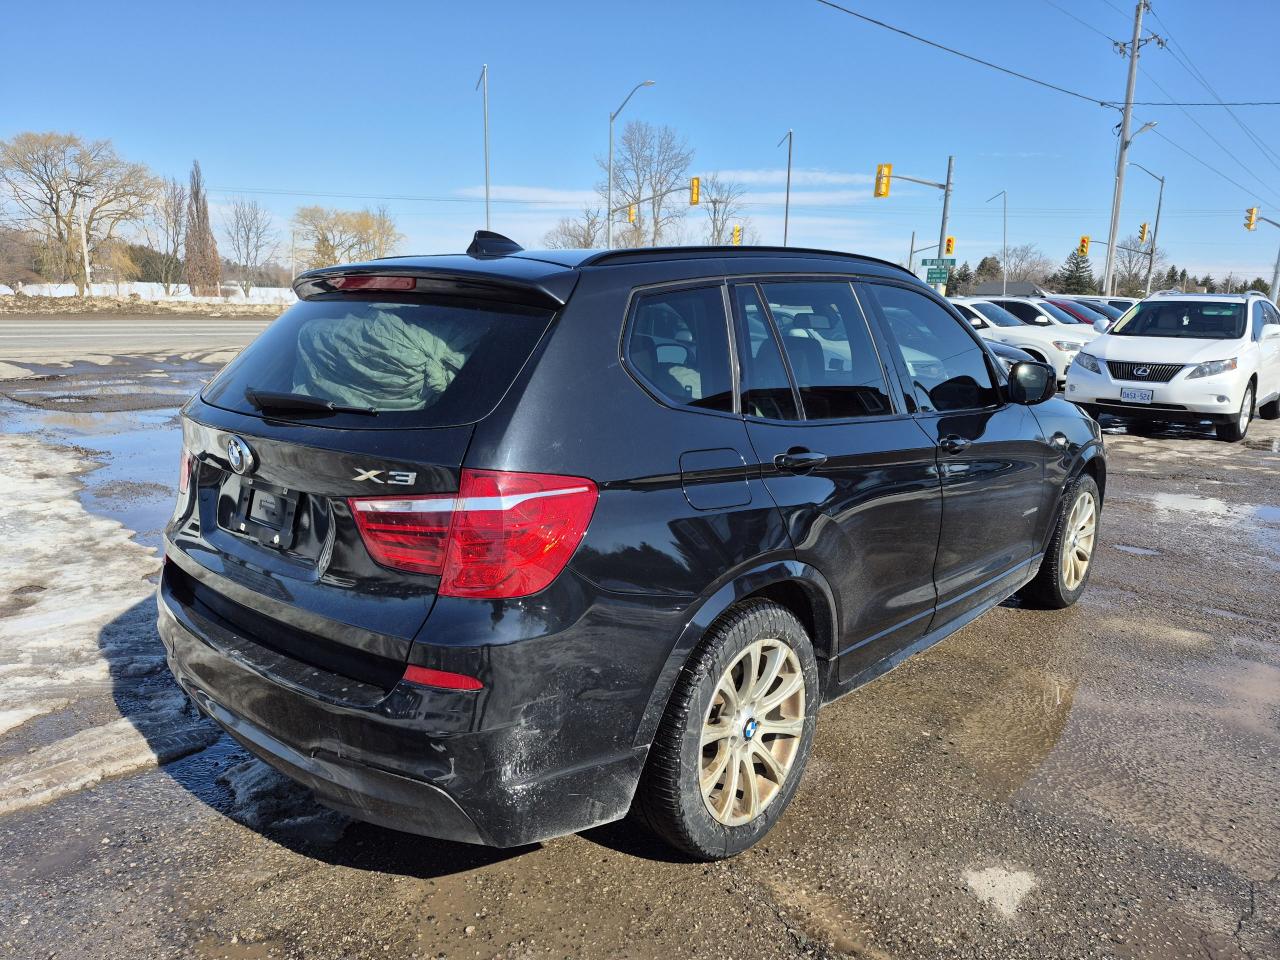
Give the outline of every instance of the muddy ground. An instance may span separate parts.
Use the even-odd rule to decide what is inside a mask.
[[[47,380],[0,383],[0,483],[23,492],[24,508],[0,507],[0,955],[23,957],[502,957],[1004,957],[1280,958],[1280,423],[1255,422],[1246,445],[1226,445],[1192,429],[1141,437],[1108,428],[1111,477],[1092,587],[1078,607],[1054,614],[1005,606],[821,714],[811,763],[796,801],[764,844],[729,863],[686,863],[626,822],[522,850],[492,851],[399,834],[329,814],[189,712],[162,667],[148,580],[177,469],[176,405],[211,369],[195,361],[150,355],[46,371]]]

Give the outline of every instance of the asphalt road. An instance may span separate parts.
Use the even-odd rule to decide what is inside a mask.
[[[821,714],[813,756],[796,801],[764,843],[730,863],[685,863],[626,823],[520,850],[494,851],[410,837],[327,814],[222,737],[169,751],[165,765],[142,764],[0,816],[0,956],[83,958],[686,957],[1280,958],[1280,424],[1257,421],[1245,444],[1228,445],[1188,430],[1140,438],[1109,430],[1110,476],[1094,578],[1080,605],[1053,614],[1006,605]],[[96,512],[152,528],[167,509],[175,466],[172,409],[58,411],[28,395],[0,404],[1,441],[59,445],[77,459],[107,462],[86,476],[81,501]],[[57,688],[70,704],[0,735],[0,784],[77,731],[145,715],[142,704],[173,692],[166,674],[153,666],[159,647],[142,583],[100,629],[110,682]],[[60,608],[78,603],[56,565],[40,583],[0,584],[0,682],[16,644],[56,635]],[[186,388],[208,373],[131,364],[94,370],[95,381]],[[123,533],[105,530],[88,541],[69,530],[63,549],[102,550],[97,596],[117,588]],[[25,636],[3,630],[30,611],[36,587],[54,600]],[[78,395],[73,375],[47,389],[61,397]],[[113,492],[122,464],[136,489]],[[41,513],[50,532],[69,509]],[[12,548],[20,525],[0,518]]]
[[[265,328],[272,318],[187,316],[181,314],[125,316],[109,315],[0,315],[0,360],[20,364],[24,361],[39,362],[56,355],[77,359],[88,356],[162,352],[173,354],[241,347]]]

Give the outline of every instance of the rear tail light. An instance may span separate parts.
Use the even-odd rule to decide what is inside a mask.
[[[566,565],[585,533],[597,501],[597,488],[591,480],[577,477],[463,469],[458,495],[421,498],[353,498],[348,500],[365,545],[376,562],[392,568],[441,576],[439,595],[478,598],[510,598],[531,595],[548,586]]]
[[[190,453],[184,448],[181,453],[178,483],[178,492],[184,494],[188,492],[190,480],[193,459]]]
[[[482,682],[476,678],[467,675],[413,665],[409,665],[406,669],[403,680],[419,685],[448,689],[470,691],[478,690],[483,688]]]

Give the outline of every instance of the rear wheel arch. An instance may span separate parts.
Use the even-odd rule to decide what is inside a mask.
[[[691,609],[690,618],[672,648],[655,684],[641,719],[634,742],[638,746],[651,744],[681,674],[702,639],[714,626],[748,601],[765,599],[777,603],[793,614],[809,634],[815,655],[820,661],[834,656],[839,636],[838,613],[832,589],[820,570],[796,560],[784,560],[741,571]]]

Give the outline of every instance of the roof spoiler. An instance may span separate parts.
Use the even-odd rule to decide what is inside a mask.
[[[486,257],[500,257],[521,252],[524,248],[506,236],[486,230],[477,230],[470,245],[466,251],[467,255],[477,258]]]

